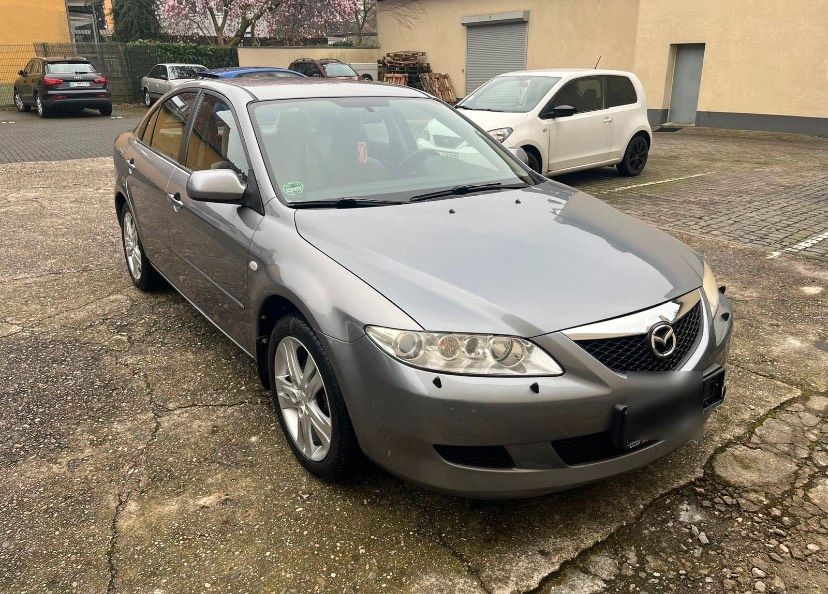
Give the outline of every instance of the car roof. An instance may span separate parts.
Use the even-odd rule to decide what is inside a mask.
[[[295,74],[300,74],[286,68],[265,66],[255,66],[243,67],[240,66],[236,67],[227,67],[211,69],[207,70],[208,73],[216,74],[229,73],[239,73],[262,72],[283,72]]]
[[[630,76],[633,74],[625,71],[589,68],[559,68],[555,69],[546,69],[530,70],[512,71],[498,76],[521,75],[529,75],[547,77],[568,77],[592,75],[615,75]]]
[[[286,78],[280,79],[251,77],[238,79],[201,79],[193,85],[221,91],[225,84],[243,88],[257,100],[297,99],[343,97],[409,97],[413,98],[430,97],[426,93],[409,87],[365,81],[349,81],[321,78]]]
[[[192,66],[205,67],[201,64],[193,63],[159,63],[158,66]]]

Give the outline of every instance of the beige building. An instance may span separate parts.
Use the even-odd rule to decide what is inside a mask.
[[[425,50],[433,70],[448,73],[460,97],[495,75],[509,70],[563,67],[593,67],[600,58],[600,67],[633,71],[640,77],[646,89],[651,122],[807,133],[828,136],[828,0],[380,0],[378,21],[380,51]]]

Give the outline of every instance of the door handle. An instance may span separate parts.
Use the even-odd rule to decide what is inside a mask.
[[[134,172],[135,168],[135,162],[134,158],[130,158],[127,162],[128,172],[130,174]]]
[[[610,117],[606,117],[601,121],[604,123],[610,123],[612,122],[612,118]]]
[[[177,193],[169,193],[167,194],[173,204],[173,208],[175,212],[179,212],[184,206],[183,201],[181,201],[181,197],[180,193],[176,192]]]

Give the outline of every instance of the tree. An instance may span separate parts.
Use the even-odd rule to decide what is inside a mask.
[[[161,29],[157,15],[156,0],[113,0],[111,13],[114,21],[114,34],[117,41],[127,42],[142,39],[155,39],[160,35]]]
[[[376,18],[376,0],[359,0],[354,10],[352,18],[350,19],[353,23],[355,32],[357,37],[356,46],[362,46],[364,34],[371,28],[375,28]]]
[[[164,29],[170,33],[191,34],[195,31],[215,39],[218,45],[240,45],[247,33],[274,36],[286,33],[295,36],[347,18],[352,14],[358,0],[159,0],[159,11]]]

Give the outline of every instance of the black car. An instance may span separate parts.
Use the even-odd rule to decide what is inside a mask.
[[[98,110],[104,117],[112,114],[112,102],[107,79],[86,59],[81,57],[47,58],[38,57],[31,59],[24,69],[19,71],[19,77],[14,84],[14,101],[18,111],[25,112],[35,107],[40,117],[47,117],[51,111],[58,109],[81,109],[88,108]]]

